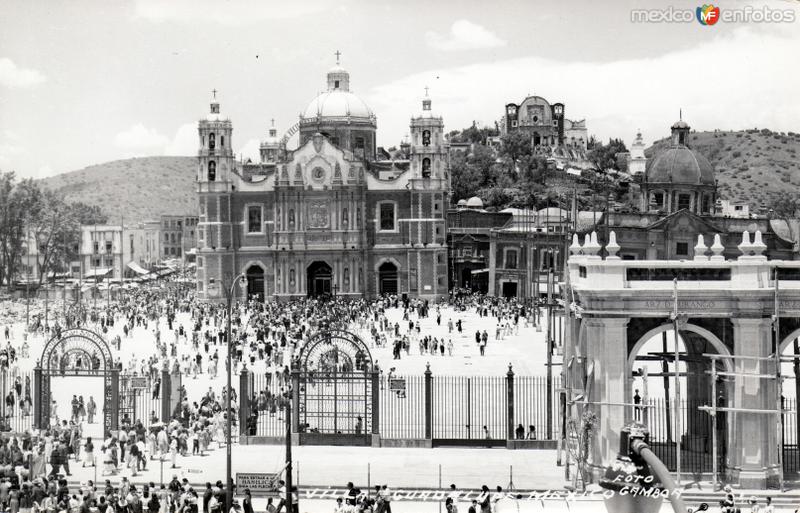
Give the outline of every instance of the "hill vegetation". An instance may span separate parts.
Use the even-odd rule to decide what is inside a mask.
[[[118,224],[123,216],[125,224],[158,219],[161,214],[191,214],[197,211],[195,177],[197,161],[192,157],[167,157],[159,156],[112,161],[40,180],[39,185],[63,195],[64,199],[69,202],[78,201],[99,207],[108,218],[110,223]]]
[[[784,133],[773,132],[767,129],[752,129],[744,131],[734,131],[692,132],[688,144],[702,154],[715,166],[720,195],[723,199],[748,203],[752,212],[762,208],[773,208],[776,203],[793,198],[800,198],[800,134],[792,132]],[[669,144],[669,138],[655,142],[645,153],[649,157]]]

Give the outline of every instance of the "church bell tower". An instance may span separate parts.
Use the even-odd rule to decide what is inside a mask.
[[[235,275],[233,255],[234,244],[231,205],[232,186],[231,175],[234,171],[235,159],[232,147],[232,122],[222,115],[214,90],[209,113],[198,122],[199,147],[198,154],[197,186],[199,207],[198,236],[198,260],[197,279],[198,295],[201,299],[218,300],[224,299],[223,284],[211,280],[209,270],[222,270],[221,274],[215,271],[214,275],[220,277]]]
[[[442,117],[436,116],[432,110],[432,103],[426,87],[426,94],[422,101],[422,112],[411,119],[410,128],[411,141],[409,158],[411,175],[410,182],[410,217],[413,219],[408,222],[408,241],[411,247],[409,260],[416,263],[419,297],[435,299],[448,292],[447,272],[446,213],[449,202],[449,177],[447,145],[444,140],[444,126]]]

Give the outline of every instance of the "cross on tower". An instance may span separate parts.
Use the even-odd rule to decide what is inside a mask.
[[[212,90],[213,97],[214,101],[216,98],[216,93],[219,92],[215,89]]]
[[[271,126],[274,127],[274,123],[275,121],[273,117],[271,120]]]
[[[424,87],[425,91],[425,96],[427,97],[428,95],[429,87],[427,86]]]
[[[337,50],[335,53],[336,59],[336,64],[339,65],[340,63],[340,58],[341,52]]]
[[[679,109],[679,120],[682,120],[682,109],[683,108]]]

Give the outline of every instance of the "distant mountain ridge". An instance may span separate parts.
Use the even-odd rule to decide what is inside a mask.
[[[121,219],[127,224],[159,219],[162,214],[189,215],[198,213],[195,179],[197,162],[195,157],[173,157],[157,156],[112,161],[38,180],[43,186],[63,193],[68,201],[82,201],[91,205],[97,205],[108,215],[110,224],[119,224]]]

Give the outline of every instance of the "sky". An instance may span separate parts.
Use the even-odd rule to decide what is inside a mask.
[[[217,89],[222,111],[233,121],[233,145],[238,154],[254,157],[273,119],[280,135],[297,122],[299,114],[325,85],[325,74],[335,63],[334,51],[341,51],[341,63],[350,73],[351,90],[363,98],[378,117],[378,145],[396,146],[407,132],[411,116],[420,111],[424,88],[429,86],[435,112],[443,117],[447,130],[466,128],[473,123],[493,125],[509,102],[518,103],[532,93],[563,104],[568,119],[586,119],[589,132],[602,139],[621,137],[629,144],[640,129],[647,143],[665,136],[680,113],[695,130],[762,128],[800,132],[800,2],[796,0],[730,1],[714,4],[724,11],[748,9],[791,12],[796,21],[777,23],[720,21],[716,24],[632,22],[631,9],[696,9],[700,3],[613,0],[521,1],[247,0],[82,0],[60,1],[0,0],[0,169],[26,177],[44,177],[115,159],[156,155],[195,155],[198,142],[196,123],[208,110],[212,90]]]

